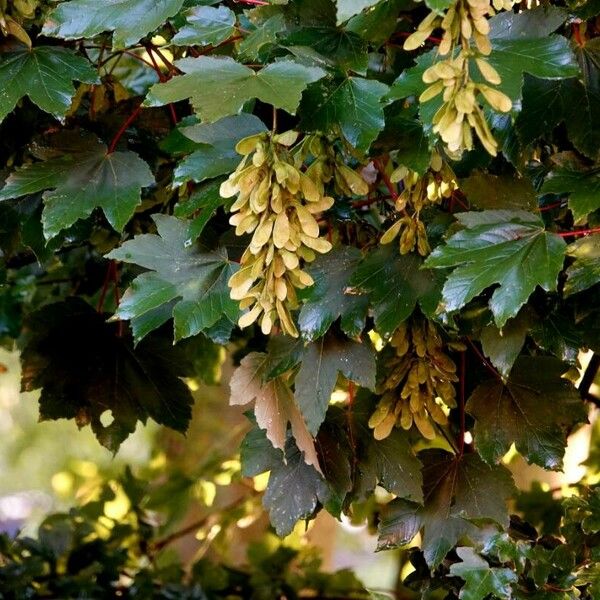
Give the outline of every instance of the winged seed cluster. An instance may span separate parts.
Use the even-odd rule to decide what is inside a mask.
[[[235,226],[236,235],[254,234],[240,261],[240,270],[230,278],[231,298],[240,301],[240,309],[250,309],[239,318],[239,326],[244,328],[259,320],[263,334],[269,334],[275,324],[279,323],[283,332],[297,338],[298,332],[289,311],[298,308],[296,290],[313,285],[313,279],[301,266],[312,261],[320,254],[328,252],[333,245],[320,234],[320,228],[315,215],[331,207],[334,201],[333,197],[326,195],[325,187],[333,179],[339,191],[367,191],[366,183],[353,171],[338,161],[331,162],[331,157],[322,140],[313,138],[299,146],[295,154],[290,150],[300,135],[292,130],[281,134],[263,133],[243,139],[237,144],[236,149],[244,157],[235,171],[221,186],[220,193],[223,198],[238,196],[231,208],[230,224]],[[316,159],[305,172],[301,168],[306,149],[314,152]]]
[[[416,49],[428,38],[435,29],[441,28],[444,32],[439,48],[439,55],[448,57],[436,62],[423,73],[423,81],[430,86],[419,97],[420,102],[428,102],[442,93],[442,102],[433,119],[433,130],[440,135],[451,153],[458,156],[465,150],[473,150],[473,129],[487,151],[495,156],[497,152],[497,143],[490,130],[478,96],[482,95],[493,110],[500,112],[509,112],[513,106],[510,98],[494,87],[501,83],[501,77],[485,58],[492,50],[488,35],[490,27],[486,17],[503,8],[508,11],[513,5],[512,0],[493,0],[493,7],[488,0],[459,0],[451,5],[443,17],[433,10],[420,24],[416,31],[406,39],[404,46],[406,50]],[[475,81],[470,70],[473,60],[487,84]]]

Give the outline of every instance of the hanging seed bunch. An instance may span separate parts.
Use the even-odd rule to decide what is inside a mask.
[[[301,164],[309,159],[310,163],[305,174],[312,179],[323,196],[326,186],[333,183],[333,193],[337,196],[350,197],[354,195],[366,195],[369,190],[367,183],[360,174],[346,165],[340,153],[336,151],[335,144],[331,143],[326,137],[319,134],[313,134],[306,137],[298,147],[295,160]]]
[[[414,423],[425,438],[432,439],[436,436],[433,422],[444,426],[448,420],[441,404],[451,407],[456,406],[454,382],[458,381],[455,362],[444,352],[443,341],[435,325],[425,318],[413,316],[409,321],[405,321],[393,334],[390,344],[395,352],[383,364],[384,377],[377,389],[382,396],[368,423],[374,431],[374,437],[379,440],[389,436],[394,426],[409,430]]]
[[[390,178],[393,183],[402,182],[403,190],[396,200],[395,207],[398,212],[403,214],[382,236],[380,242],[386,245],[399,236],[399,246],[401,254],[408,254],[416,249],[421,256],[426,256],[430,251],[425,227],[420,218],[420,214],[424,207],[440,203],[444,198],[450,198],[452,194],[458,187],[455,175],[450,167],[442,159],[438,153],[434,152],[427,172],[422,176],[402,165],[394,170]]]
[[[313,285],[313,279],[301,267],[302,262],[312,262],[318,253],[327,253],[331,248],[330,242],[320,236],[319,226],[314,215],[332,207],[333,198],[324,194],[324,186],[320,186],[296,165],[291,148],[299,137],[295,131],[279,134],[263,133],[239,141],[236,150],[244,156],[235,172],[221,185],[220,192],[224,199],[238,195],[231,208],[230,223],[235,226],[237,235],[253,234],[249,246],[242,255],[239,271],[230,278],[231,298],[240,301],[240,308],[249,310],[239,319],[239,326],[244,328],[259,320],[263,334],[269,334],[278,321],[284,333],[296,337],[298,333],[289,311],[298,307],[296,290]]]
[[[31,39],[23,27],[24,22],[35,18],[37,9],[40,4],[39,0],[0,0],[0,33],[2,36],[15,38],[30,47],[32,44]]]
[[[480,103],[480,94],[494,110],[500,112],[509,112],[513,106],[510,98],[494,87],[502,82],[499,74],[484,57],[491,53],[491,44],[488,37],[489,23],[487,17],[502,9],[509,10],[514,4],[513,0],[472,0],[458,0],[448,8],[444,17],[432,11],[419,25],[416,31],[405,40],[404,49],[409,50],[417,49],[438,27],[444,31],[438,51],[445,59],[437,61],[423,73],[423,81],[429,85],[419,98],[420,102],[427,102],[442,93],[443,102],[433,119],[433,130],[441,136],[451,154],[458,156],[465,150],[473,149],[473,130],[489,154],[496,156],[497,143],[491,132]],[[474,81],[470,70],[474,61],[486,84]]]

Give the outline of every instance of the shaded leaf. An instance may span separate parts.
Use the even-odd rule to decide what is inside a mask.
[[[42,31],[43,35],[67,39],[90,38],[107,31],[114,31],[113,46],[118,49],[130,46],[159,27],[169,18],[175,15],[182,7],[184,0],[110,0],[110,2],[99,2],[95,0],[72,0],[59,4],[49,15]]]
[[[378,548],[385,549],[408,543],[418,531],[422,530],[422,547],[427,564],[432,568],[437,567],[462,536],[467,535],[473,531],[473,527],[469,521],[492,521],[504,527],[508,526],[507,498],[515,491],[510,472],[504,467],[489,467],[475,454],[468,454],[461,457],[438,450],[428,450],[418,454],[424,464],[423,471],[425,506],[419,507],[404,500],[394,500],[388,506],[382,518]]]
[[[423,502],[421,464],[412,450],[407,432],[395,428],[388,437],[379,441],[373,437],[373,431],[367,424],[374,407],[368,398],[359,394],[353,407],[348,408],[347,423],[352,432],[352,437],[356,446],[356,468],[354,492],[359,499],[366,498],[378,485],[399,497],[418,503]]]
[[[114,452],[135,429],[137,421],[145,423],[148,418],[184,433],[191,417],[192,397],[187,387],[178,377],[191,374],[184,352],[173,347],[169,341],[155,334],[134,350],[127,337],[117,337],[117,326],[105,323],[105,318],[79,298],[69,298],[64,302],[47,305],[32,315],[28,325],[30,334],[22,355],[22,387],[27,391],[42,388],[40,402],[40,420],[65,418],[74,419],[79,427],[90,425],[101,444]]]
[[[489,210],[480,213],[468,212],[457,214],[456,218],[465,228],[448,239],[445,245],[436,247],[424,264],[430,267],[456,267],[447,279],[442,292],[443,307],[449,312],[458,310],[487,288],[499,284],[492,294],[489,304],[497,326],[502,327],[510,318],[515,316],[538,285],[548,292],[556,289],[558,275],[563,267],[565,243],[560,236],[545,231],[543,222],[537,215],[520,211]]]
[[[528,315],[521,311],[517,316],[510,320],[500,329],[493,325],[489,325],[483,328],[480,337],[482,348],[484,353],[503,377],[507,377],[522,348],[531,325]]]
[[[550,357],[521,357],[514,365],[510,377],[506,383],[498,379],[493,379],[479,385],[467,401],[467,411],[476,419],[474,434],[478,450],[485,461],[489,463],[498,462],[514,442],[517,449],[529,463],[535,463],[549,470],[560,470],[566,444],[566,437],[576,424],[587,421],[585,407],[572,383],[560,377],[566,369],[561,361]]]
[[[97,74],[89,62],[69,49],[60,47],[40,46],[29,49],[0,53],[0,123],[13,110],[20,99],[26,96],[40,108],[58,118],[65,118],[75,92],[73,80],[91,84],[99,82]]]
[[[465,193],[471,204],[480,209],[500,209],[533,210],[537,208],[537,196],[532,184],[528,179],[511,176],[498,176],[486,173],[474,172],[468,177],[460,180],[460,189]]]
[[[213,123],[202,123],[181,128],[181,133],[196,144],[192,153],[177,164],[174,174],[174,185],[180,185],[190,180],[198,182],[233,172],[239,163],[241,157],[235,150],[235,146],[239,140],[263,131],[266,129],[261,120],[253,115],[244,113],[223,118]]]
[[[396,245],[392,244],[387,246],[381,246],[373,251],[369,252],[353,274],[347,294],[366,294],[372,307],[376,328],[382,336],[387,337],[410,315],[418,303],[425,314],[432,315],[437,307],[442,279],[441,275],[431,270],[422,269],[423,263],[422,259],[414,254],[399,255]]]
[[[584,237],[569,245],[566,252],[568,256],[575,258],[575,262],[569,266],[566,272],[567,278],[564,288],[565,295],[575,294],[587,289],[600,282],[600,234],[596,234]]]
[[[6,184],[0,191],[0,201],[43,191],[44,208],[42,218],[45,238],[50,239],[78,220],[89,216],[96,207],[101,207],[110,225],[121,232],[141,202],[141,188],[154,185],[154,178],[147,164],[135,153],[128,151],[117,151],[109,154],[105,145],[91,136],[74,138],[74,143],[63,152],[50,153],[46,161],[26,164],[18,169],[7,179]]]
[[[302,453],[290,438],[285,446],[285,461],[273,466],[270,474],[268,486],[263,497],[263,504],[269,513],[270,520],[279,536],[289,535],[298,520],[312,517],[319,504],[326,504],[330,497],[330,491],[328,485],[318,471],[312,466],[303,460]]]
[[[330,399],[335,387],[339,372],[349,379],[366,388],[374,389],[376,369],[374,352],[368,343],[361,343],[346,339],[342,340],[330,335],[307,346],[302,356],[301,368],[295,378],[295,400],[306,422],[309,431],[315,436],[324,419]]]
[[[301,107],[302,120],[300,125],[304,130],[329,132],[340,128],[345,138],[359,150],[366,151],[385,125],[383,109],[384,105],[383,98],[389,90],[388,86],[377,81],[351,77],[342,80],[326,81],[310,87],[305,94]]]
[[[341,328],[350,337],[357,337],[363,329],[368,306],[368,300],[365,296],[348,295],[344,293],[348,285],[351,275],[361,259],[361,254],[359,250],[353,247],[343,246],[318,257],[314,263],[307,269],[315,283],[304,295],[306,300],[299,314],[298,323],[301,332],[304,338],[310,341],[318,338],[325,334],[334,322],[341,317]]]
[[[144,234],[126,242],[119,248],[111,252],[107,257],[135,264],[151,271],[137,277],[122,298],[116,316],[122,319],[137,319],[169,302],[176,300],[171,310],[174,321],[175,340],[179,340],[202,332],[220,342],[221,335],[214,336],[211,329],[219,323],[229,334],[237,321],[240,307],[229,296],[228,280],[238,267],[229,261],[225,250],[206,251],[191,243],[188,223],[166,215],[154,214],[154,218],[159,234]]]
[[[590,213],[600,209],[600,171],[596,170],[584,171],[576,171],[568,168],[559,168],[550,172],[541,189],[542,193],[569,193],[569,207],[576,221],[583,219]]]
[[[190,98],[194,108],[203,121],[214,122],[220,118],[238,113],[246,101],[256,98],[294,115],[300,101],[302,93],[308,84],[316,81],[324,76],[325,72],[321,68],[304,66],[289,60],[283,60],[270,64],[257,72],[235,61],[231,57],[202,56],[198,58],[184,58],[175,64],[185,73],[168,81],[153,86],[146,100],[147,105],[161,105]]]

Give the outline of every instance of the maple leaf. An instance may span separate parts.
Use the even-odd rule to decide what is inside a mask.
[[[254,411],[257,423],[261,429],[265,429],[267,437],[274,447],[283,451],[285,450],[287,428],[289,424],[299,450],[304,453],[304,461],[321,472],[313,438],[308,430],[303,418],[294,401],[294,397],[284,376],[277,377],[263,384],[263,374],[266,365],[267,355],[263,353],[252,352],[243,359],[230,380],[230,388],[231,392],[230,405],[244,405],[254,400],[255,404]]]

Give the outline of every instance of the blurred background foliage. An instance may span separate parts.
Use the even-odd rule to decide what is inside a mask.
[[[89,428],[75,432],[72,421],[37,422],[37,393],[20,393],[19,351],[0,350],[0,529],[12,536],[19,532],[42,540],[44,528],[48,528],[63,541],[66,518],[71,528],[74,517],[73,507],[80,507],[87,519],[111,530],[121,546],[133,530],[144,538],[145,552],[151,547],[162,582],[181,580],[181,569],[198,575],[206,559],[219,565],[245,565],[251,570],[257,555],[270,557],[266,563],[263,560],[258,571],[273,569],[272,561],[283,561],[272,573],[277,572],[277,586],[288,571],[310,577],[317,577],[321,565],[327,572],[345,569],[344,593],[352,588],[355,576],[370,589],[392,592],[399,598],[419,597],[401,584],[416,567],[410,562],[410,550],[376,553],[376,525],[380,506],[390,500],[389,494],[379,487],[375,495],[355,513],[355,524],[344,517],[340,523],[323,510],[314,522],[298,524],[293,533],[282,541],[272,533],[261,503],[261,493],[266,488],[267,473],[250,479],[241,476],[238,448],[250,425],[239,408],[229,407],[227,382],[233,367],[216,357],[201,378],[186,380],[196,399],[194,415],[187,437],[150,422],[139,427],[114,456],[98,444]],[[527,465],[516,452],[509,452],[503,460],[510,467],[520,491],[512,503],[512,511],[538,529],[539,534],[556,532],[564,511],[558,498],[567,498],[580,489],[574,484],[583,483],[591,486],[600,482],[600,421],[596,409],[592,410],[590,424],[579,429],[570,437],[563,474]],[[275,593],[269,577],[268,593]],[[310,563],[310,577],[303,570]],[[184,592],[171,589],[176,597]],[[598,393],[597,384],[589,392]],[[207,573],[202,572],[203,587]]]

